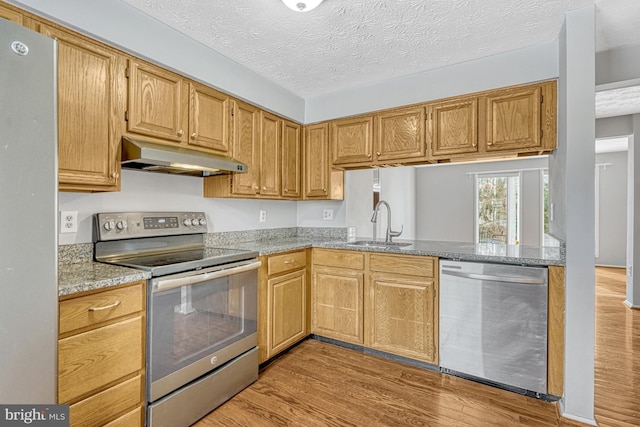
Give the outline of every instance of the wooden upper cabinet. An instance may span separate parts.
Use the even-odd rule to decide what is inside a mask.
[[[123,85],[124,59],[114,51],[65,31],[43,24],[41,28],[41,33],[58,40],[58,120],[59,188],[63,191],[111,191],[119,189],[120,158],[119,145],[122,129],[122,115],[124,111]]]
[[[537,85],[523,87],[491,92],[486,97],[486,152],[506,150],[514,150],[541,147],[541,87]]]
[[[301,186],[302,144],[302,127],[295,123],[286,120],[282,120],[281,142],[282,142],[281,148],[282,156],[281,160],[282,174],[282,196],[286,198],[299,198],[302,194]]]
[[[278,197],[280,194],[280,185],[281,181],[280,166],[280,119],[276,116],[261,110],[260,115],[260,161],[254,165],[259,168],[259,190],[260,195]]]
[[[260,128],[260,110],[256,107],[241,101],[234,100],[232,108],[233,113],[233,127],[232,150],[234,158],[248,166],[248,173],[234,173],[231,192],[236,195],[250,195],[254,196],[259,193],[260,165],[260,142],[259,138]]]
[[[230,97],[222,93],[201,84],[189,82],[189,133],[188,144],[216,151],[222,154],[228,154],[229,150],[229,115]]]
[[[428,138],[427,138],[431,156],[435,158],[444,158],[464,154],[470,154],[478,152],[478,98],[472,98],[458,98],[443,102],[434,103],[427,106],[427,112],[429,120]]]
[[[423,159],[426,153],[425,146],[425,118],[424,107],[420,107],[405,108],[375,115],[376,127],[376,145],[375,160],[382,162],[392,160],[402,160],[409,161],[412,159]]]
[[[306,127],[305,141],[304,170],[305,177],[304,182],[304,198],[327,198],[329,189],[329,172],[330,168],[329,161],[329,150],[328,123],[320,123],[322,124],[311,125]]]
[[[10,8],[0,4],[0,18],[6,19],[19,25],[24,25],[23,16],[21,13]]]
[[[337,166],[361,163],[367,163],[372,161],[373,137],[373,115],[337,120],[330,122],[331,131],[332,165]]]
[[[129,59],[128,78],[129,93],[127,119],[127,131],[130,132],[177,142],[185,141],[185,122],[183,114],[186,114],[183,95],[183,79],[178,75],[161,68],[143,62],[136,59]]]

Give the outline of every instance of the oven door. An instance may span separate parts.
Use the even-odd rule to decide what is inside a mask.
[[[150,287],[147,322],[148,326],[147,358],[148,400],[153,402],[205,374],[221,366],[230,360],[257,346],[257,270],[261,263],[253,259],[196,271],[155,278],[150,281]]]

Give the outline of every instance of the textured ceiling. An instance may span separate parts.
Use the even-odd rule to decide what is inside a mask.
[[[280,0],[121,0],[170,26],[304,98],[370,84],[547,42],[557,39],[566,11],[593,4],[594,0],[327,0],[314,10],[306,13],[294,12],[285,7]],[[597,49],[602,50],[623,45],[640,43],[640,0],[595,0],[597,15]]]

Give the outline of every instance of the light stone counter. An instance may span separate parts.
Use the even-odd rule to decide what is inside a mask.
[[[151,277],[150,273],[139,270],[106,264],[89,261],[74,263],[63,263],[59,264],[58,282],[59,297],[70,295],[76,293],[100,289],[141,280],[145,280]]]

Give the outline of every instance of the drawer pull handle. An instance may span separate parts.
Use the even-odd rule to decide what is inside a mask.
[[[291,264],[295,262],[292,260],[286,260],[285,259],[284,264]]]
[[[100,311],[116,307],[116,306],[120,305],[120,300],[108,305],[100,307],[93,307],[89,308],[89,311]]]

